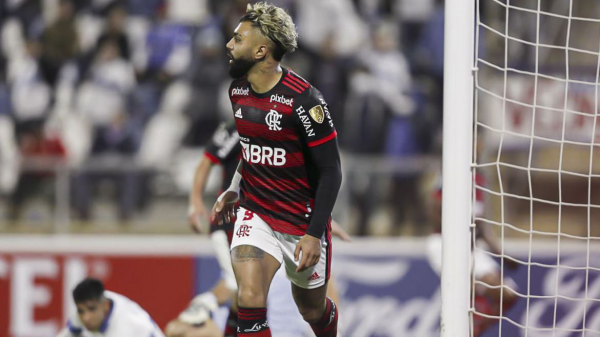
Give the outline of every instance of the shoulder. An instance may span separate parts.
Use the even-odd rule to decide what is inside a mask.
[[[301,96],[305,95],[311,88],[315,88],[311,84],[299,75],[289,69],[284,75],[281,83],[286,87],[291,90],[292,93],[296,96],[300,95]]]
[[[306,80],[299,75],[292,71],[288,70],[283,79],[282,84],[289,89],[294,97],[294,107],[296,108],[302,105],[309,105],[313,106],[317,104],[326,104],[320,91]]]

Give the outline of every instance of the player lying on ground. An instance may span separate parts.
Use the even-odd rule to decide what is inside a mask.
[[[223,336],[210,317],[218,307],[225,304],[233,299],[231,309],[230,316],[227,320],[225,336],[235,336],[237,327],[237,302],[233,296],[237,288],[233,274],[229,252],[230,242],[227,238],[231,239],[233,224],[220,226],[211,221],[211,237],[222,272],[222,277],[212,290],[199,295],[192,300],[190,305],[177,319],[170,322],[165,332],[170,337]],[[209,215],[203,202],[203,194],[211,169],[216,165],[223,165],[223,181],[228,183],[235,172],[241,152],[241,148],[235,122],[221,124],[213,136],[211,143],[205,148],[205,155],[196,168],[193,187],[190,193],[190,205],[189,218],[190,224],[195,231],[201,232],[205,229],[202,223],[210,222]],[[279,270],[274,279],[271,289],[277,293],[272,294],[287,309],[269,311],[268,316],[271,327],[278,335],[292,335],[295,331],[297,336],[301,336],[300,331],[308,326],[301,321],[296,308],[289,308],[293,301],[290,291],[289,281],[283,278],[283,270]],[[345,241],[349,241],[350,237],[336,222],[332,222],[332,234],[338,236]],[[330,282],[328,286],[328,295],[335,300],[337,295],[334,282]],[[277,308],[277,301],[269,300],[267,306],[271,308]]]
[[[87,278],[76,286],[72,293],[78,313],[71,314],[66,327],[56,337],[88,337],[95,336],[118,337],[158,337],[165,336],[147,312],[142,309],[139,305],[122,295],[110,291],[106,291],[101,281],[91,278]]]
[[[472,271],[476,280],[484,283],[490,286],[475,285],[475,306],[477,311],[487,315],[496,316],[500,314],[500,302],[502,297],[502,309],[505,314],[515,303],[517,299],[517,295],[506,287],[517,290],[517,286],[511,278],[505,275],[503,280],[501,276],[499,266],[491,256],[479,250],[474,250],[474,265]],[[442,191],[441,176],[438,176],[432,192],[430,202],[433,230],[427,240],[427,246],[428,260],[433,270],[441,276],[442,264],[442,239],[441,235],[442,223]],[[501,251],[498,243],[498,239],[490,226],[477,226],[477,238],[487,244],[492,253],[500,255]],[[496,319],[475,315],[473,325],[473,336],[477,337],[483,334],[489,326],[496,322]],[[477,191],[474,209],[476,217],[483,215],[484,209],[483,193]],[[505,265],[513,269],[519,265],[510,259],[504,259]],[[484,184],[482,176],[476,176],[476,183],[481,186]],[[503,293],[500,287],[502,283],[505,287]]]
[[[233,268],[238,286],[238,337],[260,337],[271,336],[266,313],[267,297],[271,281],[281,264],[285,264],[287,276],[291,281],[294,300],[304,320],[308,322],[317,337],[337,336],[338,315],[335,303],[326,296],[332,254],[331,235],[331,214],[341,183],[341,166],[336,132],[326,103],[319,91],[295,73],[281,67],[280,63],[284,55],[295,50],[297,46],[297,33],[291,18],[283,9],[260,2],[248,7],[227,47],[230,63],[230,75],[235,78],[228,90],[243,151],[243,158],[228,190],[221,195],[213,209],[214,216],[221,221],[231,221],[234,217],[235,203],[239,201],[232,245]]]

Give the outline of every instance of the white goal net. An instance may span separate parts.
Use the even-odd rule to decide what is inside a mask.
[[[499,241],[498,249],[479,240],[473,246],[474,268],[470,306],[471,334],[490,337],[543,336],[600,336],[600,147],[600,132],[598,125],[600,78],[600,0],[477,0],[475,36],[473,175],[473,197],[484,200],[485,212],[473,213],[474,235],[480,235],[488,230],[497,234]],[[499,278],[489,277],[495,266],[486,265],[486,258],[495,260]]]

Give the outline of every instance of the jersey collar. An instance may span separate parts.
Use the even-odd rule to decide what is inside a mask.
[[[250,91],[253,96],[259,98],[263,98],[271,96],[274,92],[281,84],[284,79],[288,73],[288,71],[285,67],[281,67],[282,69],[282,75],[276,85],[271,88],[271,89],[264,93],[256,93],[253,89],[250,83],[248,81],[248,86]]]

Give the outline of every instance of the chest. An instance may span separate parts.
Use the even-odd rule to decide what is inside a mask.
[[[237,100],[233,105],[234,111],[234,117],[240,136],[253,137],[269,134],[289,134],[296,126],[296,121],[293,114],[292,108],[294,98],[282,95],[272,95],[271,97],[263,98],[248,97]]]

